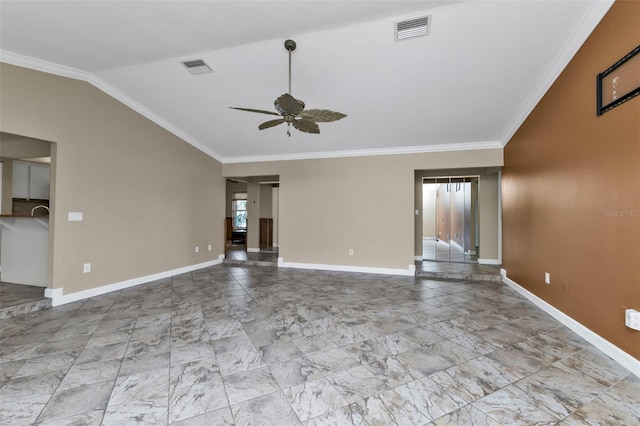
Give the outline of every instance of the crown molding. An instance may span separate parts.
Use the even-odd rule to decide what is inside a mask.
[[[613,4],[615,0],[601,0],[597,1],[593,1],[592,5],[552,63],[529,96],[527,100],[505,132],[500,140],[502,146],[505,147],[516,132],[553,84],[575,55],[585,42],[586,40],[606,14]]]
[[[60,76],[87,82],[107,94],[194,147],[223,164],[263,162],[354,157],[411,154],[473,150],[496,149],[502,149],[504,145],[499,141],[483,141],[467,143],[444,144],[374,149],[336,151],[257,156],[235,157],[223,157],[190,135],[153,112],[113,86],[94,74],[88,72],[4,50],[0,50],[0,61],[10,64]]]
[[[180,129],[137,102],[132,98],[125,94],[94,74],[88,72],[47,61],[42,60],[4,50],[0,50],[0,61],[5,63],[51,74],[87,82],[125,105],[174,135],[188,143],[209,156],[222,163],[223,158],[195,138]]]
[[[0,61],[9,64],[47,73],[74,79],[87,81],[91,76],[91,74],[82,70],[57,64],[52,62],[31,57],[5,50],[0,50]]]
[[[87,81],[94,86],[108,95],[114,98],[174,135],[188,143],[209,156],[222,163],[223,158],[219,154],[212,150],[195,138],[180,129],[156,114],[116,88],[95,75],[92,75]]]
[[[394,155],[460,151],[495,149],[503,149],[503,145],[498,141],[481,141],[479,142],[415,146],[391,148],[356,150],[332,151],[274,155],[237,157],[228,157],[223,159],[223,164],[264,162],[302,160],[337,158]]]

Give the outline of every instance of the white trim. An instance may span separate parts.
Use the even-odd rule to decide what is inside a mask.
[[[390,148],[302,153],[260,156],[234,157],[224,158],[197,139],[175,126],[136,101],[96,75],[85,71],[42,60],[0,49],[0,61],[10,64],[78,80],[85,81],[127,106],[148,119],[211,157],[224,164],[262,162],[313,159],[408,154],[457,151],[493,149],[502,149],[505,144],[501,141],[481,141],[475,142]]]
[[[416,261],[420,261],[424,260],[423,256],[414,256],[414,260]]]
[[[382,268],[376,267],[367,267],[343,265],[316,264],[310,263],[284,262],[283,258],[279,257],[278,260],[278,267],[301,269],[320,270],[346,272],[368,273],[377,274],[411,276],[415,276],[415,265],[409,264],[407,269]]]
[[[531,93],[523,106],[518,112],[512,122],[507,128],[501,139],[501,145],[504,147],[506,145],[559,76],[582,46],[588,37],[606,14],[615,1],[613,0],[602,0],[600,1],[593,1],[590,9],[585,15],[580,23],[558,54]]]
[[[484,259],[480,258],[477,260],[478,264],[491,265],[501,265],[501,260],[499,259]]]
[[[69,78],[79,80],[89,81],[91,74],[82,70],[35,58],[23,55],[13,52],[5,50],[0,50],[0,62],[27,68],[34,70]]]
[[[44,296],[47,298],[55,299],[63,296],[63,288],[45,288],[45,291]]]
[[[119,101],[164,129],[181,139],[218,161],[222,163],[222,157],[218,154],[192,136],[167,121],[144,106],[140,104],[125,94],[95,75],[91,75],[87,81],[100,90]]]
[[[506,269],[501,269],[501,273],[504,283],[519,293],[580,336],[637,376],[640,377],[640,361],[583,325],[558,309],[521,286],[507,277]]]
[[[162,118],[120,91],[102,79],[91,73],[77,69],[15,53],[10,51],[0,50],[0,62],[6,63],[68,78],[85,81],[127,106],[164,129],[220,162],[222,162],[222,157],[204,144]]]
[[[260,248],[249,248],[249,247],[245,250],[249,253],[258,253],[260,252]]]
[[[127,280],[86,290],[73,293],[66,295],[63,294],[63,288],[45,289],[45,296],[52,298],[52,306],[57,306],[85,299],[120,290],[146,283],[165,278],[220,264],[221,264],[224,258],[224,253],[215,260],[183,267],[167,271]]]
[[[498,212],[497,210],[498,217],[498,259],[502,264],[502,225],[503,221],[502,214],[502,185],[501,181],[502,175],[501,177],[502,170],[498,170]]]
[[[239,157],[229,157],[222,160],[223,164],[264,162],[315,159],[330,158],[339,158],[369,156],[392,155],[440,152],[494,149],[503,149],[502,143],[498,141],[480,141],[478,142],[416,146],[389,148],[373,149],[320,152],[302,153],[275,155]]]

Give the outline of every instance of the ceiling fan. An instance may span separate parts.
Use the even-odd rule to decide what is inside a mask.
[[[347,116],[341,113],[322,109],[313,109],[305,110],[305,103],[291,95],[291,52],[296,49],[296,42],[290,39],[285,41],[284,46],[289,53],[289,92],[278,97],[273,103],[277,112],[255,109],[236,107],[229,107],[238,110],[280,116],[281,118],[264,122],[258,126],[259,130],[263,130],[283,123],[287,123],[287,134],[291,137],[290,128],[291,125],[298,130],[302,132],[320,134],[318,122],[330,122],[339,120]]]

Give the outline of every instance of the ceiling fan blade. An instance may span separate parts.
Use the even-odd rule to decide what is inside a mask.
[[[307,133],[313,133],[318,134],[320,133],[319,126],[314,122],[309,120],[303,119],[294,120],[291,124],[298,130]]]
[[[296,99],[287,92],[279,97],[274,101],[274,105],[277,111],[284,115],[297,115],[303,110],[305,106],[304,102]]]
[[[347,116],[341,113],[328,110],[318,109],[311,109],[300,112],[300,117],[311,121],[318,122],[330,122],[339,120]]]
[[[278,115],[281,115],[276,112],[264,110],[256,109],[245,108],[235,107],[230,107],[228,108],[244,111],[258,113],[273,115],[280,116]]]
[[[263,130],[281,124],[285,122],[284,119],[275,119],[277,120],[273,120],[265,122],[259,125],[259,130]]]

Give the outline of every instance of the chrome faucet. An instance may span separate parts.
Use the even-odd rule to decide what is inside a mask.
[[[31,212],[31,216],[34,216],[34,213],[37,209],[42,208],[46,209],[48,213],[50,212],[49,207],[45,205],[39,205],[32,208]]]

